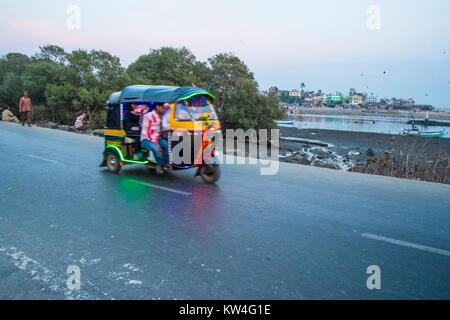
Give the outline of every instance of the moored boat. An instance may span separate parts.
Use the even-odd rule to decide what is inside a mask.
[[[275,122],[279,125],[294,125],[294,121],[277,121]]]
[[[422,137],[426,137],[431,138],[435,137],[437,138],[441,138],[445,136],[446,132],[445,130],[432,132],[426,132],[420,131],[417,129],[404,129],[406,130],[402,130],[401,135],[403,136]]]

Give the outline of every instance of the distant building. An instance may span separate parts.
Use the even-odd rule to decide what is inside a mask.
[[[343,101],[343,96],[341,95],[330,95],[326,97],[326,104],[341,104]]]
[[[313,91],[305,91],[301,93],[302,97],[307,97],[312,98],[315,94],[315,92]]]
[[[357,94],[362,96],[362,101],[365,102],[366,101],[367,93],[357,93]]]
[[[359,105],[363,103],[363,96],[358,94],[354,94],[352,97],[352,99],[351,104],[354,105]]]
[[[416,102],[412,99],[400,99],[392,98],[388,104],[389,105],[396,109],[401,109],[410,110],[414,107],[415,103]]]
[[[278,90],[279,91],[277,87],[275,86],[273,86],[269,88],[269,94],[278,94]]]
[[[433,106],[431,105],[415,105],[415,109],[416,108],[423,111],[433,111]]]
[[[284,95],[285,96],[289,96],[290,91],[288,90],[278,90],[278,96]]]
[[[314,105],[323,104],[325,103],[325,99],[322,97],[314,97],[313,99],[313,103]]]
[[[353,88],[351,88],[349,92],[349,97],[352,97],[355,93],[356,95],[356,90]]]
[[[301,97],[301,92],[299,91],[300,90],[294,89],[289,92],[289,96],[294,97]]]
[[[415,103],[416,102],[412,99],[404,99],[400,100],[400,105],[407,106],[413,106]]]
[[[281,90],[277,88],[279,87],[273,86],[269,88],[269,94],[275,94],[280,97],[283,96],[289,96],[290,91],[288,90]]]
[[[366,96],[365,103],[380,103],[381,100],[380,97],[372,95],[368,96]]]

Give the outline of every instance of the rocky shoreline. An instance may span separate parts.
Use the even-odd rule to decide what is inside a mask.
[[[341,170],[359,171],[359,169],[379,157],[392,150],[401,154],[405,154],[414,150],[420,150],[420,161],[432,161],[436,155],[440,155],[442,159],[450,157],[450,139],[440,138],[419,138],[377,133],[356,132],[316,129],[300,129],[293,127],[283,127],[281,130],[280,149],[280,161]]]

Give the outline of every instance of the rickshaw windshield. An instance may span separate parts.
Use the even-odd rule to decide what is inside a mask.
[[[176,104],[175,109],[175,119],[181,121],[190,121],[213,120],[218,120],[218,118],[214,107],[209,98],[202,96],[203,97],[194,98],[186,100],[180,101]]]

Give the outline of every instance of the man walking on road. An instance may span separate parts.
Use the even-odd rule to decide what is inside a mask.
[[[20,99],[19,110],[21,114],[21,118],[22,126],[26,125],[25,124],[25,121],[27,121],[29,127],[31,127],[31,112],[33,111],[32,107],[31,100],[28,96],[28,92],[24,92],[24,96]]]

